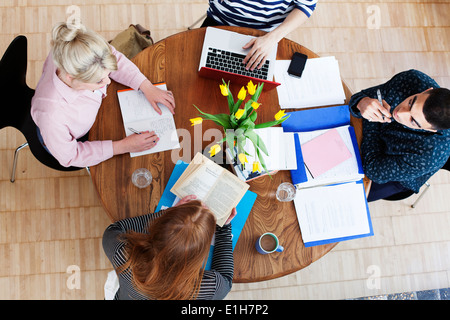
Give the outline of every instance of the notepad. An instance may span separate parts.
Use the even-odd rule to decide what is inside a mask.
[[[173,115],[167,107],[160,103],[158,105],[162,113],[160,116],[153,108],[141,90],[125,89],[117,92],[125,130],[126,136],[134,134],[130,129],[131,128],[137,131],[154,131],[160,139],[155,147],[145,151],[130,153],[130,156],[133,157],[165,151],[180,148],[179,139]],[[154,84],[163,90],[167,90],[166,83]]]
[[[307,168],[310,172],[313,178],[317,178],[329,170],[335,167],[344,161],[352,157],[352,155],[344,142],[337,129],[330,129],[323,134],[305,143],[301,146],[304,162]]]

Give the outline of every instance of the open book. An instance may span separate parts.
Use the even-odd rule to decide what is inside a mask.
[[[247,190],[245,194],[236,207],[237,214],[232,221],[232,248],[234,249],[248,217],[251,211],[257,197],[256,193],[249,190]],[[174,206],[180,199],[173,194],[170,190],[182,174],[188,168],[188,163],[178,160],[166,186],[155,212],[169,208]],[[210,251],[206,265],[204,270],[211,270],[212,260],[215,244],[215,239],[214,236],[211,245]]]
[[[200,153],[197,153],[192,161],[171,189],[171,192],[181,199],[186,196],[191,195],[196,195],[199,200],[203,201],[216,216],[217,220],[216,224],[222,227],[230,215],[233,208],[237,206],[249,188],[249,185],[242,181],[229,171],[220,166]]]
[[[151,132],[154,131],[160,139],[155,147],[145,151],[136,153],[130,153],[130,157],[134,157],[174,149],[180,148],[179,140],[173,116],[169,109],[162,104],[158,103],[158,105],[161,110],[162,114],[160,115],[154,110],[150,103],[142,92],[131,89],[118,90],[118,97],[126,134],[126,136],[134,134],[132,130],[140,132],[147,131]],[[156,85],[161,89],[167,90],[165,83]]]

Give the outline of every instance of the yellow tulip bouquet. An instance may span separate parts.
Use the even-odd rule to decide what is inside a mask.
[[[219,85],[220,90],[223,96],[227,97],[229,110],[229,113],[212,115],[201,111],[197,106],[193,105],[200,113],[199,117],[190,119],[192,125],[200,124],[204,120],[210,120],[223,127],[225,132],[225,137],[210,148],[209,152],[211,157],[221,151],[221,143],[226,142],[231,152],[233,159],[238,159],[241,165],[248,163],[247,156],[252,157],[243,149],[248,139],[253,143],[256,153],[253,163],[253,172],[261,172],[261,165],[268,173],[262,153],[268,156],[267,148],[262,140],[254,130],[254,129],[271,127],[280,124],[289,117],[284,115],[284,110],[280,110],[274,117],[275,120],[259,124],[255,124],[257,117],[257,110],[261,104],[257,102],[261,94],[263,87],[263,83],[256,85],[250,81],[247,85],[247,91],[244,86],[240,90],[237,97],[237,101],[235,101],[227,83],[223,80],[223,84]],[[247,102],[243,102],[249,95],[250,97]]]

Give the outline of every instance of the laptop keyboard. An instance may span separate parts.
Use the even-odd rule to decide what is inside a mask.
[[[268,75],[269,61],[266,61],[264,65],[259,69],[255,68],[253,71],[245,69],[245,66],[242,62],[246,55],[243,55],[219,49],[209,48],[208,47],[206,67],[220,70],[237,74],[256,78],[266,80]]]

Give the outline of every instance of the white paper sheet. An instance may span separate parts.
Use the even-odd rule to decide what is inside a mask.
[[[291,60],[276,60],[274,77],[276,81],[282,83],[277,88],[279,102],[282,109],[311,107],[344,104],[345,100],[345,95],[340,75],[338,61],[333,56],[329,57],[325,57],[308,59],[301,78],[290,76],[287,72]]]
[[[155,131],[160,140],[154,148],[138,153],[130,153],[130,157],[134,157],[174,149],[180,148],[179,140],[173,116],[169,109],[162,104],[158,104],[161,110],[162,114],[160,115],[155,111],[145,96],[141,91],[131,90],[127,90],[118,92],[119,102],[124,123],[125,131],[127,136],[134,134],[129,128],[131,128],[140,132],[145,131]],[[158,87],[167,91],[166,85],[163,84]]]
[[[337,185],[298,190],[294,202],[299,223],[304,243],[366,234],[371,231],[368,218],[363,185],[355,182]]]
[[[270,127],[268,128],[256,129],[254,130],[259,136],[266,146],[269,156],[268,156],[261,152],[267,167],[269,171],[282,170],[297,170],[295,147],[294,133],[290,132],[284,132],[282,127]],[[244,148],[245,150],[252,158],[248,157],[249,161],[245,166],[245,170],[253,171],[252,170],[253,161],[256,160],[256,155],[253,143],[248,139]]]

